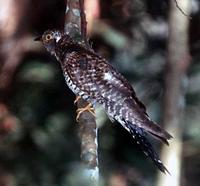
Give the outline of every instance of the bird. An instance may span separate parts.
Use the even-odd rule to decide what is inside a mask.
[[[173,137],[170,134],[153,121],[150,118],[143,103],[138,99],[133,88],[126,78],[122,75],[110,64],[106,60],[93,50],[93,48],[87,44],[81,41],[77,41],[68,34],[58,30],[48,30],[34,40],[41,41],[43,45],[50,54],[56,57],[57,61],[60,63],[66,83],[68,86],[77,97],[81,97],[89,103],[86,107],[78,110],[78,115],[79,115],[86,110],[94,114],[93,106],[99,105],[104,108],[109,118],[112,122],[116,121],[121,124],[121,126],[127,130],[135,140],[147,157],[149,157],[154,163],[157,168],[164,173],[169,172],[160,159],[158,155],[149,141],[147,134],[151,134],[151,135],[165,144],[169,145],[168,141]]]

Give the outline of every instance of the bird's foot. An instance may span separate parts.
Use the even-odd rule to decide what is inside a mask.
[[[92,109],[92,105],[90,102],[86,107],[77,109],[76,113],[77,111],[76,121],[78,121],[81,114],[82,113],[86,111],[89,112],[94,116],[95,116],[95,112],[93,111],[95,111],[93,107]]]
[[[74,104],[76,104],[77,103],[80,98],[81,100],[81,96],[76,96],[76,100],[75,98]]]

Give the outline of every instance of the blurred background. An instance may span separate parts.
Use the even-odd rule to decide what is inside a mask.
[[[73,103],[75,97],[65,84],[61,69],[55,58],[49,55],[39,43],[33,41],[34,38],[48,29],[55,28],[62,29],[65,15],[65,0],[0,0],[0,186],[82,186],[78,179],[81,175],[80,152],[80,145],[78,131],[78,126],[75,120],[76,116],[76,107]],[[114,66],[133,84],[138,96],[147,107],[148,112],[153,120],[162,123],[167,108],[166,98],[168,89],[165,81],[167,72],[169,82],[174,83],[174,75],[170,76],[168,72],[173,69],[173,65],[166,65],[171,59],[169,55],[183,46],[174,46],[175,50],[170,53],[170,30],[169,17],[176,11],[180,14],[178,20],[170,19],[175,21],[175,30],[181,28],[181,25],[186,25],[186,36],[181,38],[189,41],[185,52],[179,60],[184,62],[180,68],[174,68],[175,74],[180,75],[177,71],[181,68],[181,92],[177,91],[182,100],[174,103],[174,107],[181,105],[182,116],[177,115],[178,121],[177,129],[178,135],[172,132],[174,138],[171,142],[172,146],[176,136],[180,137],[180,153],[178,158],[181,163],[179,185],[188,186],[199,186],[200,168],[200,51],[200,0],[191,0],[187,7],[183,8],[183,14],[176,6],[176,10],[169,5],[172,1],[164,0],[85,0],[85,5],[88,23],[88,35],[91,44],[95,51],[106,58]],[[104,112],[97,109],[97,121],[99,128],[99,165],[102,185],[117,186],[155,186],[158,182],[158,173],[156,167],[145,156],[128,133],[116,123],[111,123]],[[157,151],[162,149],[159,142],[152,140]],[[168,129],[165,118],[163,124]],[[176,41],[172,36],[171,42]]]

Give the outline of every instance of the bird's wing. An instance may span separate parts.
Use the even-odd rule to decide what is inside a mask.
[[[125,108],[126,106],[127,110],[127,111],[131,113],[129,116],[131,116],[127,122],[135,124],[144,129],[150,133],[155,137],[160,140],[166,144],[168,144],[167,140],[173,137],[169,134],[158,125],[153,122],[149,117],[146,111],[146,109],[142,102],[137,98],[135,92],[130,84],[120,73],[104,60],[101,61],[103,62],[96,64],[95,68],[100,69],[101,73],[97,74],[98,77],[102,82],[104,86],[99,90],[101,95],[103,94],[105,99],[111,100],[112,101],[119,105],[121,103],[121,106]],[[121,98],[122,102],[120,102],[119,98],[120,100]],[[139,121],[137,122],[133,123],[135,122],[133,121]]]
[[[93,85],[98,87],[98,92],[101,97],[103,95],[104,99],[116,102],[116,97],[117,97],[123,101],[125,101],[133,104],[132,106],[136,108],[136,106],[140,113],[141,112],[147,116],[146,109],[142,102],[137,98],[134,90],[131,85],[119,72],[103,59],[98,56],[93,55],[94,59],[91,63],[93,71],[91,72],[90,70],[91,76],[95,77],[91,79],[93,81]],[[114,95],[116,96],[111,96]]]

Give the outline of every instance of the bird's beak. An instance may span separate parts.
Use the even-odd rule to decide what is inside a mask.
[[[34,41],[42,41],[42,36],[39,36],[35,38]]]

